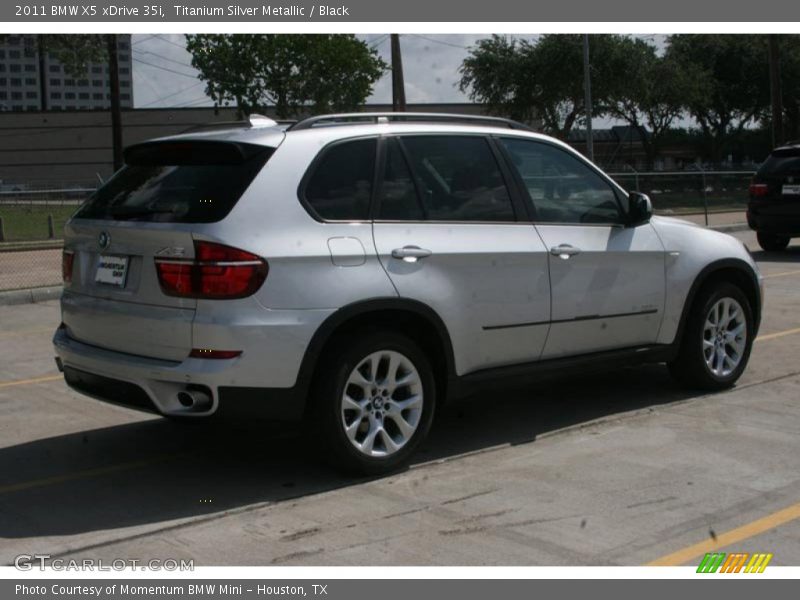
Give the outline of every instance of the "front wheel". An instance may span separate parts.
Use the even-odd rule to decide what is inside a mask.
[[[757,235],[757,241],[763,250],[773,252],[783,251],[788,247],[790,240],[789,236],[784,236],[759,232]]]
[[[350,472],[372,475],[389,472],[403,465],[423,440],[431,426],[435,404],[435,382],[429,360],[413,341],[402,335],[387,331],[364,334],[359,340],[355,335],[347,336],[351,343],[341,343],[325,357],[326,362],[316,380],[317,431],[324,447],[324,457],[338,467]]]
[[[747,365],[753,341],[753,314],[749,301],[740,288],[729,283],[720,283],[703,288],[691,309],[677,358],[669,364],[670,373],[679,381],[688,387],[712,391],[729,388],[738,380]]]

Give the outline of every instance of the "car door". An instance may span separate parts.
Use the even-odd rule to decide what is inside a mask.
[[[446,324],[453,345],[458,375],[484,368],[538,360],[549,328],[550,299],[547,251],[528,219],[516,219],[524,209],[518,196],[514,196],[508,184],[510,173],[502,167],[497,149],[488,137],[480,135],[436,135],[389,136],[384,138],[381,155],[381,179],[374,210],[374,241],[382,264],[401,297],[417,300],[434,309]]]
[[[650,223],[626,227],[622,201],[628,199],[609,180],[575,152],[543,141],[508,137],[499,140],[519,175],[533,205],[536,227],[548,251],[552,304],[550,332],[543,351],[544,359],[655,343],[663,315],[665,295],[665,249]]]

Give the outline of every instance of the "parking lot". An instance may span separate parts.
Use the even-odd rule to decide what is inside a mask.
[[[749,245],[765,276],[766,298],[764,317],[748,369],[734,390],[712,395],[689,394],[676,386],[660,365],[547,382],[531,389],[482,395],[444,411],[410,470],[379,479],[349,479],[328,470],[298,433],[243,425],[228,428],[176,425],[165,420],[99,403],[69,390],[56,372],[50,338],[59,321],[58,302],[0,307],[0,563],[9,565],[17,554],[43,553],[66,558],[194,559],[196,565],[478,565],[600,565],[697,564],[706,551],[773,552],[772,565],[800,565],[800,244],[781,254],[761,253],[751,232],[735,234]]]

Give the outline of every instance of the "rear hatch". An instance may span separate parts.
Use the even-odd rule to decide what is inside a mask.
[[[196,299],[169,295],[162,290],[154,259],[194,259],[193,230],[200,224],[216,223],[228,214],[269,158],[274,149],[258,145],[207,140],[170,140],[133,146],[125,152],[126,165],[82,206],[66,226],[65,253],[71,255],[71,281],[66,282],[62,304],[63,320],[70,337],[85,343],[120,352],[174,361],[185,360],[192,348],[192,325],[196,304]]]
[[[795,146],[775,149],[759,169],[753,180],[751,188],[751,200],[764,208],[769,207],[769,214],[776,215],[784,214],[797,216],[800,205],[800,147]]]

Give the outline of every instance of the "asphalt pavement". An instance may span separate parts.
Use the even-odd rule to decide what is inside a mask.
[[[194,559],[196,565],[599,565],[696,564],[707,551],[771,552],[773,565],[800,565],[800,244],[779,255],[758,251],[752,232],[735,234],[750,246],[766,278],[766,310],[748,369],[734,390],[706,395],[682,391],[658,365],[550,381],[528,389],[484,394],[444,411],[410,470],[377,479],[346,478],[328,469],[297,429],[267,429],[254,425],[226,427],[186,426],[97,402],[69,390],[56,372],[50,340],[59,319],[57,301],[0,307],[0,564],[10,564],[17,554],[43,553],[66,558]]]

